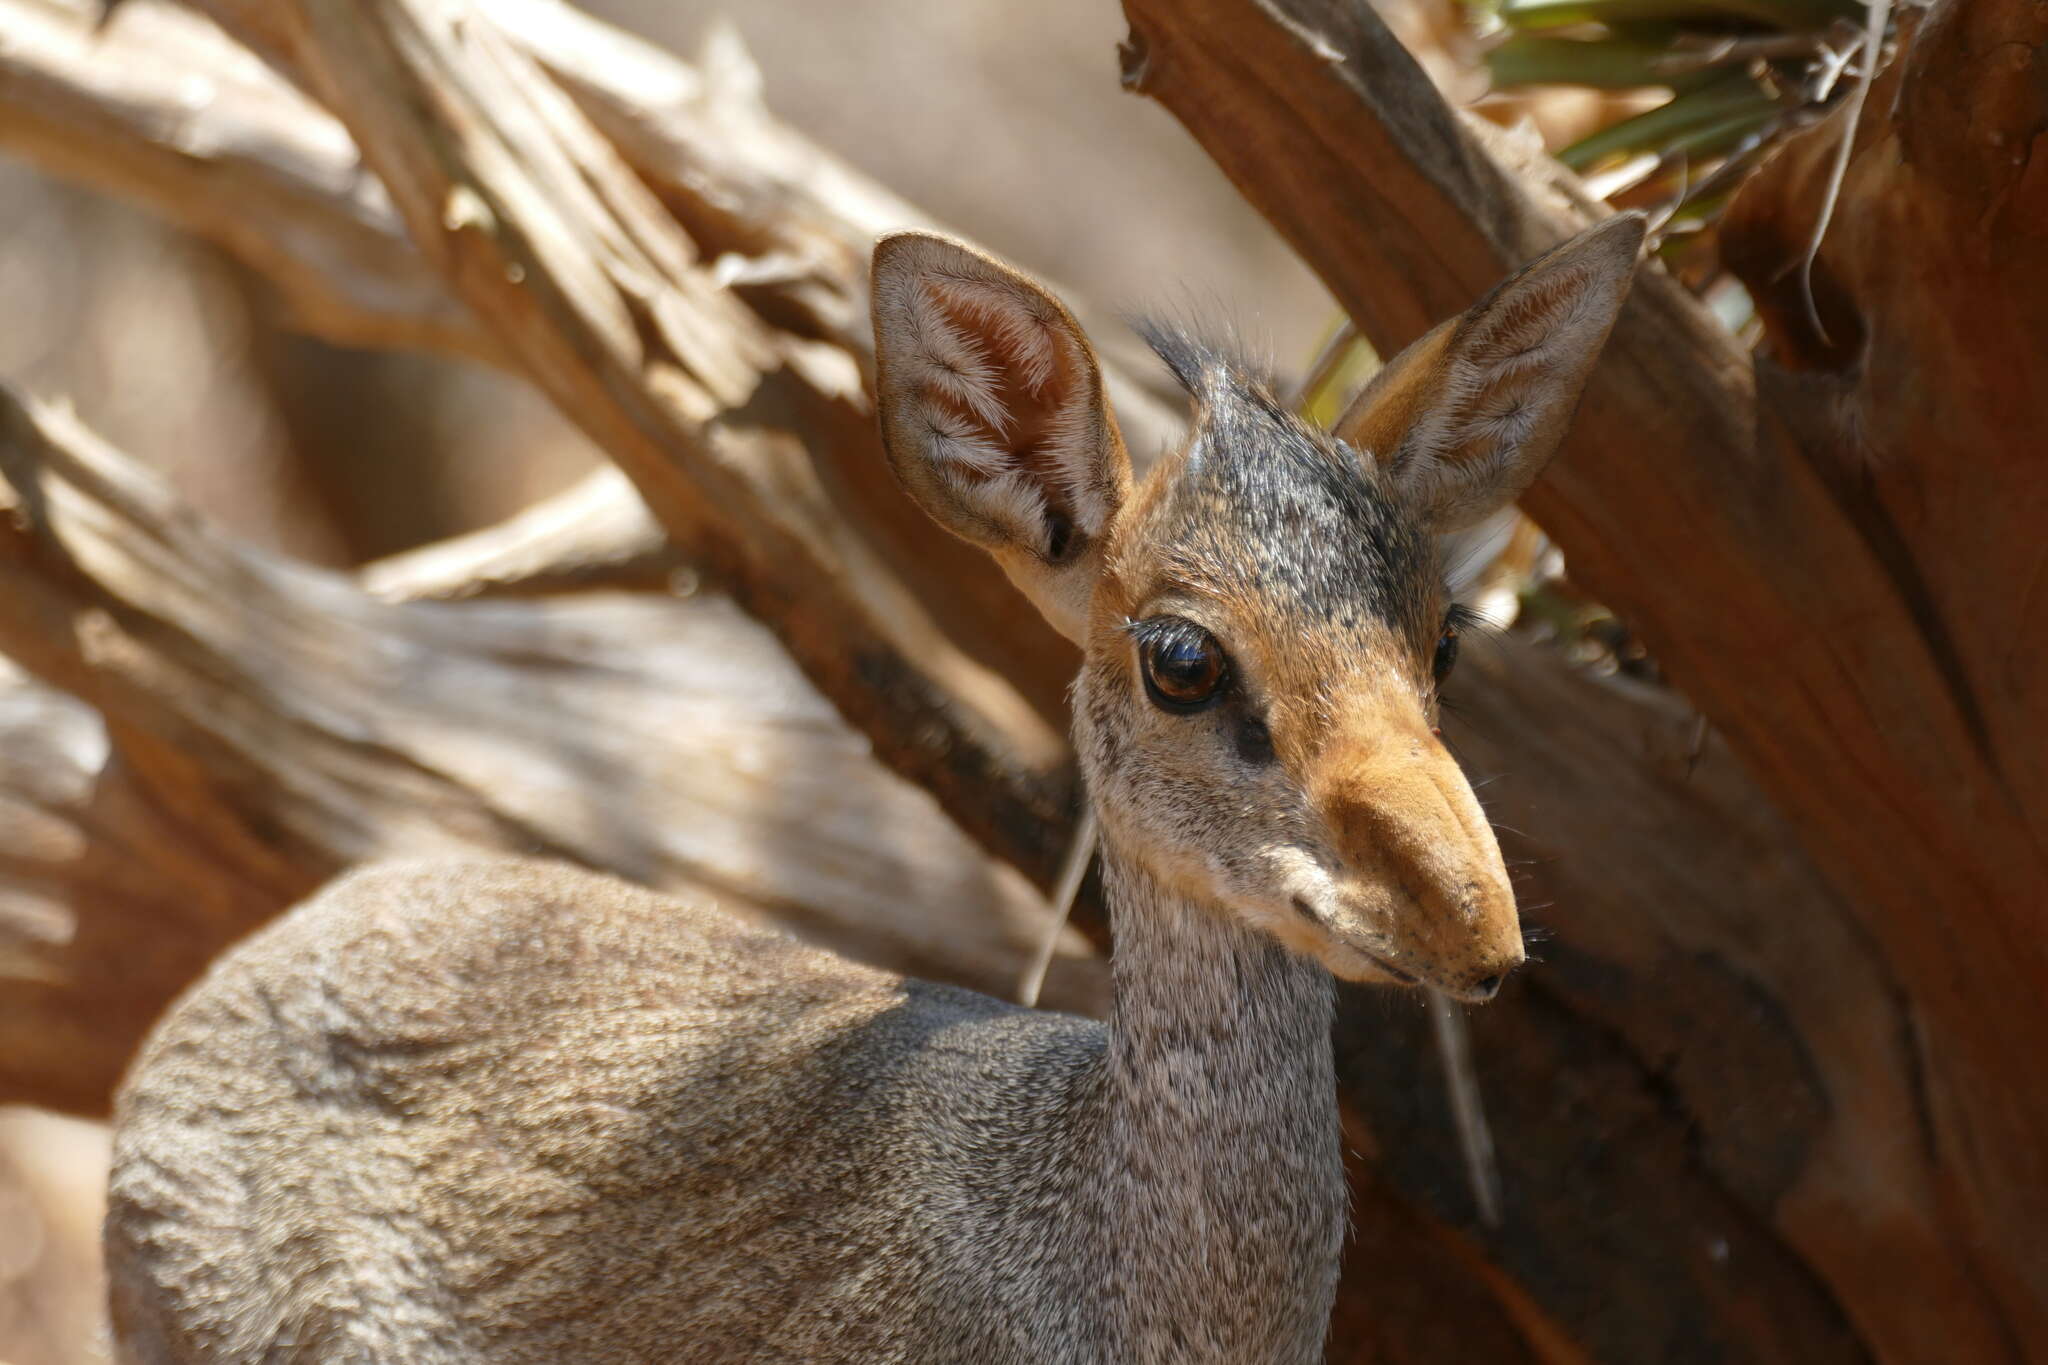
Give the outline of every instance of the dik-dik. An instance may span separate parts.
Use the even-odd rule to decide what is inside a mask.
[[[986,549],[1084,657],[1074,691],[1075,741],[1099,823],[1114,942],[1114,1005],[1107,1025],[879,972],[605,877],[554,864],[503,860],[380,866],[347,877],[225,957],[159,1026],[122,1093],[107,1232],[115,1321],[127,1357],[141,1361],[1306,1362],[1321,1357],[1347,1221],[1330,1038],[1334,979],[1419,985],[1483,1001],[1524,957],[1513,896],[1488,821],[1433,727],[1459,639],[1435,544],[1523,491],[1553,451],[1629,285],[1643,229],[1617,218],[1546,255],[1386,366],[1331,434],[1308,427],[1229,359],[1174,334],[1155,343],[1194,401],[1191,436],[1135,485],[1093,352],[1068,310],[1030,280],[958,243],[918,233],[885,238],[873,262],[881,424],[896,478],[940,525]]]

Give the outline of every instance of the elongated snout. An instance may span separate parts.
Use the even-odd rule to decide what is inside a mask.
[[[1310,786],[1311,801],[1323,817],[1334,857],[1335,905],[1327,911],[1327,928],[1354,950],[1376,960],[1396,980],[1406,977],[1466,1000],[1485,1000],[1526,957],[1512,890],[1494,835],[1467,780],[1441,743],[1424,728],[1418,722],[1391,734],[1379,726],[1369,741],[1331,747]]]

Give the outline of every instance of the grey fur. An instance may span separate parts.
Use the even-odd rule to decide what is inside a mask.
[[[224,959],[158,1029],[122,1098],[107,1237],[117,1323],[130,1359],[245,1361],[1306,1361],[1318,1359],[1337,1271],[1343,1204],[1328,1037],[1331,985],[1322,969],[1118,870],[1117,1012],[1110,1027],[868,970],[692,906],[562,865],[510,861],[382,865],[340,881]]]

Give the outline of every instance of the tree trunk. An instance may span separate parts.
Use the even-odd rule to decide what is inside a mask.
[[[1562,454],[1525,503],[1564,548],[1576,580],[1619,611],[1728,740],[1836,889],[1895,1007],[1839,1026],[1889,1031],[1895,1043],[1891,1143],[1913,1150],[1917,1177],[1897,1186],[1838,1174],[1861,1198],[1849,1206],[1757,1190],[1873,1351],[1896,1360],[2021,1359],[2048,1329],[2048,1087],[2016,1083],[2048,1029],[2048,843],[2038,791],[2048,759],[2048,709],[2039,672],[2026,667],[2044,597],[2038,434],[2048,416],[2048,258],[2039,250],[2048,192],[2027,155],[2048,115],[2037,67],[2048,16],[2016,0],[1938,3],[1870,102],[1841,208],[1815,274],[1826,338],[1806,327],[1789,293],[1842,120],[1828,119],[1767,166],[1730,212],[1729,257],[1761,302],[1769,329],[1759,357],[1743,354],[1668,277],[1647,271],[1617,328]],[[1126,82],[1167,104],[1316,269],[1383,353],[1401,346],[1592,211],[1565,171],[1520,164],[1501,140],[1457,119],[1366,6],[1331,0],[1127,0]],[[1836,958],[1801,954],[1783,989],[1832,993]],[[1859,1112],[1870,1096],[1829,1084],[1815,1098],[1838,1115]],[[1691,1021],[1678,1034],[1701,1046],[1713,1031]],[[1716,918],[1756,913],[1729,895]]]

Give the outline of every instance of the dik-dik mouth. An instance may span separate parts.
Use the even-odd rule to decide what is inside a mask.
[[[1417,976],[1394,965],[1381,955],[1360,947],[1355,943],[1340,939],[1344,947],[1369,963],[1377,970],[1400,984],[1414,986],[1423,984]],[[1320,914],[1306,897],[1297,895],[1292,898],[1293,909],[1305,919],[1328,932],[1332,927],[1324,916]]]
[[[1427,988],[1469,1003],[1482,1003],[1494,997],[1505,978],[1506,971],[1495,972],[1477,980],[1461,984],[1427,978],[1395,964],[1381,953],[1365,947],[1330,923],[1329,918],[1318,912],[1308,897],[1297,895],[1291,898],[1293,909],[1304,919],[1331,937],[1342,952],[1371,968],[1375,973],[1403,986]],[[1351,972],[1338,969],[1335,964],[1326,959],[1325,963],[1336,975],[1349,979],[1358,979]]]
[[[1416,986],[1422,984],[1419,978],[1393,965],[1383,958],[1371,953],[1357,950],[1379,970],[1403,985]]]

